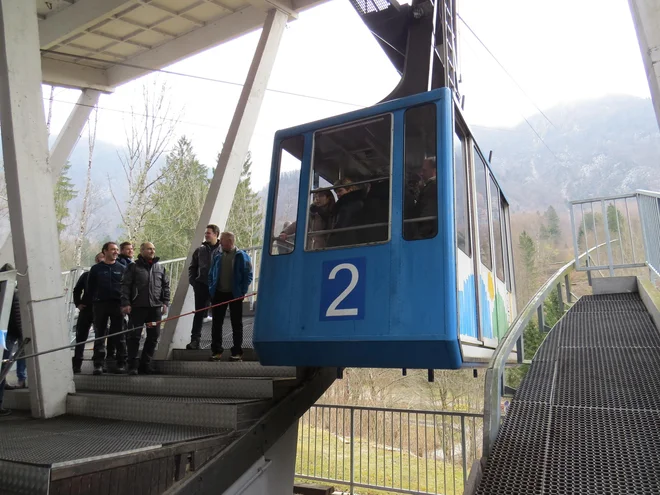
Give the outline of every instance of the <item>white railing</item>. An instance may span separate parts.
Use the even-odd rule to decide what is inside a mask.
[[[658,214],[657,193],[639,191],[635,193],[571,201],[570,206],[573,244],[577,270],[589,272],[607,270],[610,276],[614,275],[615,270],[647,267],[649,254],[655,255],[656,259],[660,258],[658,243],[660,239],[660,218]],[[578,252],[591,252],[583,261],[579,259]],[[647,237],[655,239],[655,244],[647,242]]]

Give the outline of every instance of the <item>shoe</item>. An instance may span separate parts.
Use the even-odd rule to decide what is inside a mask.
[[[137,376],[138,374],[138,370],[134,368],[133,368],[128,371],[128,375],[133,376]]]
[[[94,366],[93,375],[101,375],[106,372],[102,366]]]
[[[115,374],[123,374],[127,372],[125,365],[119,365],[121,366],[117,366],[115,370]]]
[[[116,355],[112,354],[111,356],[110,354],[106,356],[106,361],[112,361],[116,360]]]
[[[76,374],[80,374],[81,372],[81,367],[73,367],[73,373]]]
[[[27,388],[27,385],[26,380],[18,380],[16,385],[15,388],[18,389],[22,389]]]
[[[230,361],[237,362],[243,361],[242,360],[242,354],[240,355],[231,355],[230,357]]]
[[[221,361],[222,356],[222,352],[218,353],[215,353],[211,356],[210,361]]]
[[[0,408],[0,416],[6,416],[11,414],[11,410],[10,409]]]
[[[186,345],[186,349],[191,350],[198,350],[200,345],[199,342],[200,341],[193,340],[188,344]]]

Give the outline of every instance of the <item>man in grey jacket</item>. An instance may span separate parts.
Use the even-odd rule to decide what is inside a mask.
[[[127,267],[122,280],[121,297],[122,313],[131,315],[131,326],[138,328],[128,334],[128,353],[129,375],[138,375],[138,368],[141,374],[152,374],[151,362],[160,334],[160,321],[170,302],[170,288],[165,269],[158,263],[159,258],[155,257],[155,246],[149,242],[145,242],[140,247],[140,254],[136,262],[132,263]],[[141,357],[138,360],[139,346],[142,330],[146,323],[146,337]]]
[[[189,268],[189,283],[193,287],[194,293],[195,311],[210,306],[211,300],[208,285],[208,275],[213,257],[220,245],[219,241],[220,231],[219,226],[210,223],[206,228],[205,235],[205,240],[200,247],[195,250]],[[194,316],[191,332],[191,342],[185,347],[188,349],[199,349],[203,320],[207,315],[208,311],[198,311]]]

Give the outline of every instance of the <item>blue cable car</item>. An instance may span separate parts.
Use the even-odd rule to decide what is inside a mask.
[[[442,88],[281,131],[276,133],[266,219],[266,230],[255,324],[254,345],[262,365],[434,369],[454,369],[464,366],[474,367],[486,362],[515,315],[512,251],[507,202],[454,102],[450,89]]]

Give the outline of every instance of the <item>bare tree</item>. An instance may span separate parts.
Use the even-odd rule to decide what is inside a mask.
[[[173,110],[170,101],[168,84],[155,79],[143,85],[139,109],[132,105],[130,115],[130,125],[126,130],[126,149],[119,156],[127,184],[127,198],[122,205],[114,191],[108,175],[108,179],[112,196],[120,214],[127,238],[136,241],[142,234],[148,213],[157,206],[150,201],[151,190],[163,177],[162,172],[156,170],[156,164],[172,140],[180,115]]]
[[[75,265],[78,266],[81,264],[82,256],[82,251],[83,241],[89,233],[88,228],[90,213],[90,202],[92,191],[92,181],[91,174],[93,159],[93,153],[95,144],[98,118],[98,108],[94,108],[94,119],[88,121],[88,143],[89,151],[85,193],[80,214],[78,233],[75,243],[74,260]]]

